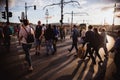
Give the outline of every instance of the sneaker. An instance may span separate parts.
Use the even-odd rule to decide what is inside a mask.
[[[104,55],[105,58],[108,58],[108,55]]]
[[[89,55],[85,57],[89,58],[87,59],[90,59],[90,56]]]
[[[40,53],[39,51],[37,55],[40,55]]]
[[[37,53],[39,52],[35,52],[35,55],[39,54]]]
[[[72,50],[68,49],[69,52],[72,52],[70,51]]]
[[[28,70],[31,71],[33,71],[33,67],[31,65]]]
[[[103,63],[103,61],[101,60],[97,63],[101,66]]]
[[[74,56],[74,57],[78,57],[76,53]]]

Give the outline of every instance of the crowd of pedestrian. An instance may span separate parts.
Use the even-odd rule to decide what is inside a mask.
[[[35,45],[35,55],[39,56],[40,55],[42,51],[41,50],[41,45],[44,39],[46,51],[45,52],[46,56],[52,55],[56,54],[57,50],[57,46],[58,38],[65,39],[64,32],[61,31],[65,28],[59,28],[55,25],[47,24],[49,25],[41,24],[41,21],[38,21],[38,23],[35,27],[33,30],[33,28],[29,23],[29,21],[27,20],[23,20],[23,21],[19,26],[19,28],[17,32],[18,36],[19,43],[22,47],[25,54],[25,59],[29,65],[29,66],[28,70],[32,71],[33,70],[32,61],[30,54],[30,50],[32,46],[33,42]],[[94,65],[96,64],[96,57],[100,58],[99,59],[99,63],[103,63],[103,58],[102,58],[100,53],[99,52],[100,48],[103,48],[105,54],[104,56],[107,60],[109,56],[107,46],[106,46],[109,41],[108,41],[107,37],[107,33],[105,28],[99,29],[99,27],[94,27],[91,25],[88,26],[88,30],[87,30],[84,28],[81,29],[81,31],[79,31],[77,26],[75,25],[74,24],[72,30],[71,28],[71,33],[70,38],[72,39],[72,43],[70,48],[68,50],[69,52],[73,52],[72,51],[75,46],[76,51],[74,56],[78,58],[79,46],[82,45],[82,48],[86,47],[83,57],[81,60],[83,61],[88,57],[92,59],[93,66]],[[4,28],[0,27],[0,46],[2,45],[1,43],[3,42],[5,47],[9,52],[10,46],[10,42],[11,38],[10,36],[12,33],[9,27],[9,24],[7,24],[3,27]],[[118,30],[118,37],[115,43],[114,47],[111,51],[111,52],[115,51],[115,58],[114,60],[117,67],[118,73],[117,72],[118,76],[120,74],[119,65],[119,61],[118,61],[120,57],[119,56],[120,52],[119,39],[119,34],[120,32]],[[35,39],[33,40],[32,41],[32,36]],[[80,43],[80,44],[77,43],[81,42]],[[62,34],[64,35],[61,35]]]
[[[33,42],[31,43],[27,43],[26,39],[28,34],[26,33],[32,31],[35,39],[34,41],[35,43],[35,55],[40,55],[41,51],[41,44],[43,39],[46,41],[44,41],[45,43],[45,48],[46,48],[45,50],[46,56],[53,55],[57,52],[57,45],[56,47],[58,39],[60,36],[61,38],[60,34],[61,28],[59,30],[58,27],[55,25],[50,25],[52,24],[44,25],[46,24],[41,24],[41,21],[38,21],[38,23],[35,28],[34,30],[29,30],[32,29],[30,25],[29,26],[29,21],[28,20],[24,21],[20,26],[19,37],[20,44],[21,43],[26,56],[26,60],[29,64],[29,70],[33,70],[31,57],[29,51],[31,47]],[[109,55],[108,54],[107,46],[106,45],[108,42],[107,38],[107,34],[105,28],[102,28],[99,32],[99,29],[97,28],[93,28],[93,26],[91,25],[88,26],[88,32],[85,28],[81,29],[81,34],[79,31],[77,26],[75,24],[72,29],[70,38],[72,39],[71,49],[70,47],[68,50],[70,53],[75,46],[76,52],[75,57],[79,56],[78,55],[79,47],[78,49],[79,45],[78,44],[80,40],[79,41],[79,37],[81,38],[82,42],[81,41],[82,47],[83,48],[84,48],[86,44],[86,49],[83,57],[82,60],[86,60],[84,59],[88,56],[92,59],[92,63],[95,64],[96,64],[96,59],[94,55],[96,55],[99,59],[100,61],[98,62],[102,63],[103,61],[103,60],[99,52],[99,49],[102,48],[104,49],[105,54],[105,58],[108,58]]]
[[[28,63],[29,65],[29,69],[27,69],[31,71],[33,70],[31,57],[30,54],[31,53],[29,53],[33,43],[35,43],[35,55],[38,55],[39,56],[41,52],[41,44],[43,39],[45,40],[46,52],[46,56],[49,56],[50,54],[54,55],[57,51],[57,47],[56,46],[58,39],[59,35],[59,31],[56,25],[53,25],[53,26],[50,24],[49,24],[46,26],[45,24],[41,24],[41,21],[38,21],[38,23],[35,27],[35,29],[33,29],[31,25],[30,25],[28,20],[23,20],[21,24],[20,23],[20,28],[18,36],[19,42],[19,44],[21,44],[25,54],[25,59]],[[29,42],[26,42],[30,40],[30,37],[29,40],[28,39],[28,37],[30,33],[33,35],[34,39],[34,41],[27,43]]]
[[[86,60],[84,59],[88,56],[90,56],[91,60],[92,58],[92,63],[95,64],[96,64],[95,56],[93,55],[95,55],[99,58],[100,62],[98,63],[102,63],[103,61],[99,52],[99,49],[102,48],[104,49],[105,54],[105,58],[108,58],[108,51],[106,45],[108,42],[107,38],[107,34],[105,28],[101,28],[103,29],[100,31],[98,31],[98,26],[97,28],[95,27],[94,29],[92,25],[89,25],[88,27],[88,31],[85,31],[87,30],[83,28],[83,30],[82,28],[80,35],[81,33],[80,38],[81,36],[80,42],[82,45],[82,47],[83,49],[86,44],[86,50],[85,52],[82,60]],[[73,43],[72,41],[72,47],[69,49],[68,50],[70,53],[75,46],[76,52],[75,56],[79,54],[77,53],[80,52],[78,48],[78,45],[77,45],[79,41],[78,39],[79,35],[78,29],[77,28],[75,24],[72,31],[72,35],[71,35]]]

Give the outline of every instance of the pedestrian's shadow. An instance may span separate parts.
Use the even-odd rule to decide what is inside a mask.
[[[84,61],[80,60],[77,66],[73,72],[72,75],[67,75],[61,76],[55,80],[73,80],[74,77],[77,73],[79,69],[83,62]],[[83,71],[86,69],[87,64],[89,60],[88,58],[85,62],[84,60],[85,64],[85,65],[82,71],[84,73]],[[82,73],[81,76],[83,75]]]
[[[51,71],[51,73],[50,77],[49,75],[44,79],[42,80],[48,80],[49,79],[55,74],[62,69],[68,65],[77,58],[74,58],[64,65],[63,66],[60,65],[63,63],[67,61],[72,57],[70,56],[74,56],[72,54],[68,56],[66,55],[64,55],[56,59],[49,63],[49,65],[45,67],[41,70],[37,69],[39,70],[35,73],[33,75],[31,78],[33,80],[40,77],[41,75],[41,77],[47,73],[48,72]],[[52,71],[50,70],[55,69],[59,66],[62,66],[60,68],[56,69],[58,70]]]
[[[77,80],[81,80],[84,74],[84,72],[86,68],[89,61],[89,59],[86,59],[84,62],[84,67],[83,67],[81,72],[78,78],[77,79]],[[78,65],[75,70],[74,70],[72,74],[72,77],[73,79],[79,69],[82,63],[82,61],[80,61]]]
[[[70,75],[63,75],[65,76],[61,76],[55,80],[72,80],[72,76]]]
[[[51,72],[51,74],[45,77],[44,80],[49,80],[47,78],[49,77],[50,78],[56,74],[56,73],[60,71],[71,63],[77,58],[73,57],[72,59],[60,67],[55,70],[56,71]],[[56,79],[57,80],[68,80],[72,79],[71,76],[72,75],[67,75],[65,76],[66,75],[62,76],[61,77]],[[70,57],[72,55],[67,56]]]
[[[88,71],[84,79],[85,80],[94,80],[92,78],[94,77],[92,77],[94,73],[94,64],[91,63]],[[80,79],[79,78],[79,80],[80,80]]]
[[[102,64],[99,64],[98,62],[98,70],[96,74],[93,79],[94,80],[104,80],[105,75],[107,66],[108,58],[105,58]]]

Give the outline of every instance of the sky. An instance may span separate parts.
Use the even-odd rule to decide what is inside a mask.
[[[72,0],[77,2],[81,5],[79,5],[76,3],[75,2],[73,3],[64,4],[63,12],[64,16],[63,21],[65,23],[71,23],[71,14],[72,10],[74,14],[73,17],[73,23],[75,23],[79,24],[85,22],[83,23],[92,24],[102,24],[100,25],[106,24],[111,25],[113,22],[113,16],[115,16],[115,23],[116,25],[120,25],[120,17],[118,17],[116,16],[120,16],[120,0]],[[10,18],[10,22],[18,23],[20,22],[18,18],[18,15],[21,19],[21,13],[24,12],[25,12],[25,1],[27,4],[27,6],[31,6],[36,5],[36,10],[34,10],[34,7],[29,7],[27,11],[27,16],[30,22],[34,24],[37,24],[38,19],[39,20],[43,23],[46,23],[46,17],[45,12],[46,14],[46,9],[48,9],[49,16],[48,23],[59,23],[59,22],[61,18],[61,10],[60,5],[48,6],[46,5],[57,4],[55,3],[60,3],[61,0],[8,0],[9,2],[9,11],[13,13],[11,14],[14,15]],[[1,12],[5,11],[5,0],[0,0],[0,22],[6,22],[6,20],[4,19],[2,19],[2,15]],[[114,10],[114,6],[116,2],[117,7],[117,11],[115,13]],[[64,0],[64,2],[66,2],[71,1],[71,0]],[[48,7],[45,7],[46,6]],[[68,13],[70,14],[67,14]],[[86,15],[87,14],[89,15]]]

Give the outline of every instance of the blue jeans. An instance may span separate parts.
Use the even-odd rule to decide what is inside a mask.
[[[53,46],[52,40],[47,40],[46,43],[46,51],[48,55],[49,51],[53,52],[54,51]]]
[[[22,44],[22,47],[25,53],[25,58],[29,65],[30,66],[32,66],[30,53],[29,52],[32,45],[33,44]]]

